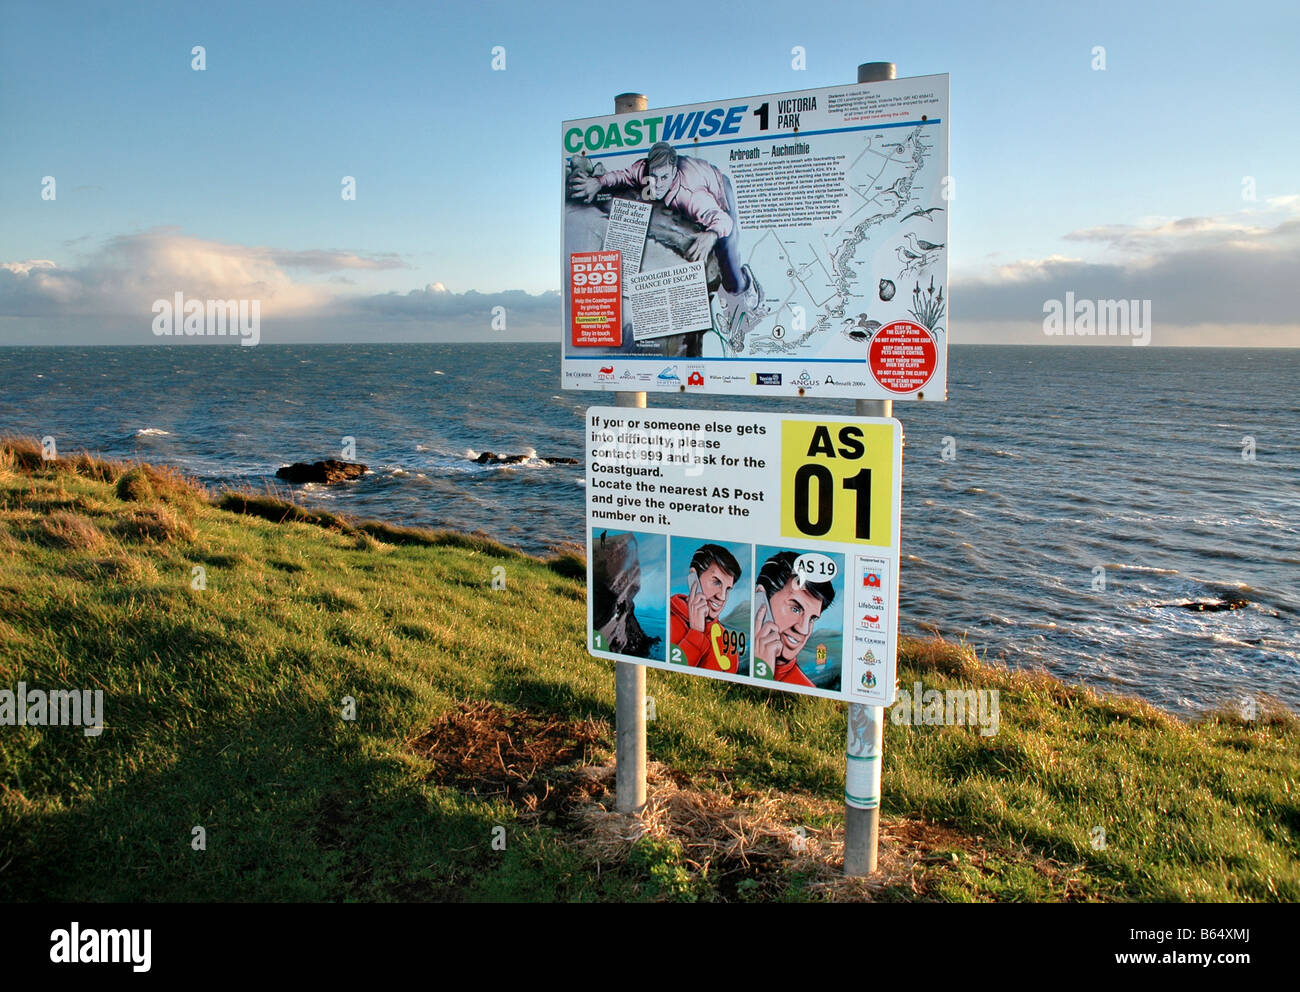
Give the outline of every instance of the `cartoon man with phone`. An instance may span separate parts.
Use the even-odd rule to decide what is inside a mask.
[[[741,568],[735,557],[724,547],[714,544],[705,544],[698,548],[691,559],[688,574],[689,594],[674,595],[670,602],[670,638],[674,649],[670,656],[692,666],[736,674],[744,651],[743,633],[729,630],[719,622],[731,591],[741,576]]]
[[[759,571],[755,593],[754,620],[754,675],[797,685],[813,687],[814,683],[799,669],[797,658],[809,639],[815,623],[835,598],[833,583],[804,581],[793,571],[798,554],[792,551],[783,551],[768,558]]]

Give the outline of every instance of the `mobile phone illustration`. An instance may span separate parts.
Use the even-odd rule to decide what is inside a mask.
[[[767,594],[763,586],[757,584],[754,595],[754,635],[756,639],[762,625],[771,620],[771,610]]]
[[[764,624],[772,619],[772,613],[767,593],[762,585],[756,585],[754,593],[754,618],[751,642],[756,652],[760,632]],[[758,678],[770,679],[773,675],[769,665],[755,654],[752,669],[754,676]]]

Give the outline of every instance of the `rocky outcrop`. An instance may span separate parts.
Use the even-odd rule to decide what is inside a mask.
[[[1159,604],[1165,608],[1178,608],[1194,612],[1213,612],[1237,610],[1248,606],[1249,602],[1242,598],[1228,594],[1222,594],[1218,600],[1189,600],[1175,603]]]
[[[479,464],[517,464],[528,461],[532,458],[552,464],[575,465],[583,463],[578,459],[565,457],[554,457],[532,456],[523,454],[515,455],[502,455],[492,452],[483,452],[473,460]]]
[[[634,600],[640,589],[641,575],[636,538],[631,534],[623,534],[607,538],[602,534],[599,541],[593,542],[593,581],[591,590],[594,628],[604,637],[610,651],[635,657],[649,657],[655,646],[662,638],[649,636],[643,631],[635,614]]]
[[[307,483],[317,483],[330,484],[348,481],[362,476],[369,470],[365,464],[351,463],[332,459],[310,463],[295,463],[278,469],[276,473],[277,477],[296,484]]]

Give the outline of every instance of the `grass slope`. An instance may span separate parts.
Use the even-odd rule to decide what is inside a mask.
[[[574,557],[540,561],[476,537],[355,523],[246,493],[212,498],[172,472],[87,458],[45,463],[30,441],[0,441],[0,687],[103,689],[106,727],[98,738],[71,727],[0,727],[0,900],[628,900],[633,899],[1300,900],[1300,728],[1291,713],[1269,706],[1251,723],[1224,714],[1188,724],[1134,700],[1103,698],[1043,676],[982,665],[967,646],[906,639],[900,653],[900,685],[999,689],[1000,728],[991,738],[970,727],[886,726],[882,874],[870,883],[834,881],[842,812],[844,705],[650,671],[649,751],[657,766],[646,824],[635,829],[608,811],[614,697],[612,667],[584,652],[585,570]],[[568,741],[547,759],[538,749],[547,735]],[[505,589],[493,590],[494,568],[504,567]],[[195,850],[195,826],[204,828],[206,849]],[[355,700],[355,719],[344,719],[345,696]]]

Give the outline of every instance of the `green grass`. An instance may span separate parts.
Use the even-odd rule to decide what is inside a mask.
[[[572,555],[543,562],[479,537],[358,523],[247,493],[210,498],[171,472],[87,458],[45,464],[29,441],[0,442],[0,686],[103,689],[106,729],[96,738],[69,727],[0,727],[0,900],[738,900],[841,897],[794,862],[742,877],[701,866],[675,838],[647,836],[614,862],[599,861],[577,821],[531,814],[521,802],[440,783],[437,765],[415,754],[410,743],[469,700],[491,700],[506,712],[598,721],[606,744],[589,760],[601,764],[612,755],[613,665],[586,655],[584,569]],[[1249,724],[1226,713],[1188,724],[1134,700],[1103,698],[1039,674],[1018,674],[981,663],[965,645],[906,640],[900,655],[900,685],[999,689],[1000,731],[985,738],[975,728],[886,726],[883,797],[888,872],[870,893],[880,899],[1003,900],[1300,900],[1300,727],[1292,714],[1273,706]],[[842,816],[844,705],[651,670],[650,756],[702,791],[730,790],[738,801],[774,789],[811,831],[834,831]],[[206,831],[206,851],[191,847],[196,825]],[[491,588],[495,567],[506,569],[506,589]],[[355,699],[355,720],[343,720],[344,697]],[[1105,849],[1092,846],[1095,827],[1106,830]]]

